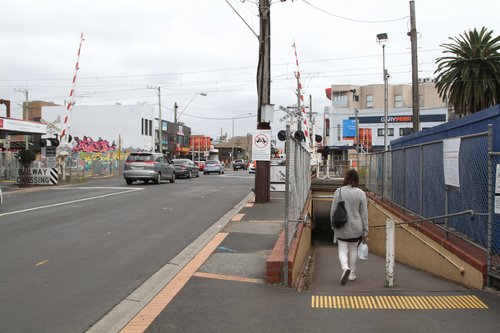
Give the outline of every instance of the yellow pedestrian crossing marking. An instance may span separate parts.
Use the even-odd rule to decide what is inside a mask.
[[[422,310],[445,309],[486,309],[489,307],[476,296],[472,295],[440,296],[404,296],[396,295],[394,296],[311,296],[311,308],[357,309],[402,309],[413,310],[417,309]]]

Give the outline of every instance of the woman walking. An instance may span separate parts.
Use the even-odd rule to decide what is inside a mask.
[[[358,187],[359,183],[359,176],[356,170],[352,169],[347,172],[343,182],[343,186],[337,189],[334,194],[331,208],[330,219],[332,219],[333,215],[337,208],[340,196],[345,203],[347,215],[347,221],[342,227],[338,228],[332,227],[338,242],[338,252],[340,263],[342,268],[341,283],[343,286],[348,280],[352,281],[356,279],[357,248],[361,241],[368,242],[368,215],[366,194]]]

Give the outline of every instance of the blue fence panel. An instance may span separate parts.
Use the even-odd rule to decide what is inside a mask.
[[[405,168],[405,152],[402,148],[401,150],[392,151],[392,201],[401,206],[404,206],[405,198],[405,177],[406,173]]]
[[[454,188],[448,191],[449,195],[449,212],[452,213],[471,209],[478,213],[487,213],[488,209],[487,162],[488,164],[487,137],[485,136],[462,139],[460,147],[459,160],[460,188]],[[486,248],[487,246],[487,216],[476,216],[473,220],[468,216],[449,218],[449,226],[464,235],[472,241]]]
[[[445,214],[445,202],[446,198],[445,191],[443,160],[443,144],[441,142],[423,146],[423,178],[423,199],[422,216],[427,217],[433,217],[443,215]]]
[[[404,206],[411,211],[420,214],[420,197],[421,199],[420,182],[421,177],[420,173],[421,167],[420,163],[421,155],[421,147],[412,147],[405,150],[405,173],[406,171],[405,187],[406,191],[405,196],[405,202]]]

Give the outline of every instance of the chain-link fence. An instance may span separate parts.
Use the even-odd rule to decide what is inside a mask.
[[[285,229],[284,278],[285,285],[288,285],[288,255],[290,246],[293,240],[297,235],[298,224],[305,222],[307,218],[306,203],[310,190],[311,185],[310,154],[302,145],[301,142],[296,141],[290,134],[290,129],[288,125],[285,145],[286,159],[285,201]]]
[[[493,185],[488,185],[488,177],[494,177],[488,169],[489,152],[488,145],[488,133],[484,132],[461,137],[458,158],[458,173],[459,187],[445,185],[445,166],[442,140],[417,145],[380,153],[368,154],[366,158],[367,170],[367,189],[424,218],[436,217],[469,210],[475,211],[473,217],[469,215],[462,215],[443,218],[434,222],[444,227],[446,232],[452,233],[475,244],[480,247],[486,249],[491,260],[488,271],[497,273],[500,266],[500,215],[492,213],[492,208],[488,205]],[[499,157],[494,157],[494,165],[499,163]],[[491,222],[487,221],[491,213]]]
[[[19,167],[21,167],[19,161],[15,157],[15,153],[8,151],[0,152],[0,178],[3,180],[15,180],[18,174]]]
[[[64,174],[59,176],[60,181],[73,183],[78,182],[83,182],[86,178],[95,177],[105,177],[122,174],[122,161],[114,159],[107,159],[105,160],[89,158],[80,158],[77,154],[72,156],[68,156],[65,161]]]

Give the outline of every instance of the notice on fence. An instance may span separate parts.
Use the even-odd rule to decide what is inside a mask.
[[[444,171],[445,185],[460,187],[459,176],[459,155],[461,139],[459,137],[455,139],[447,139],[443,140],[443,161]]]
[[[500,164],[497,164],[496,167],[495,186],[495,193],[494,212],[496,214],[500,214]]]

